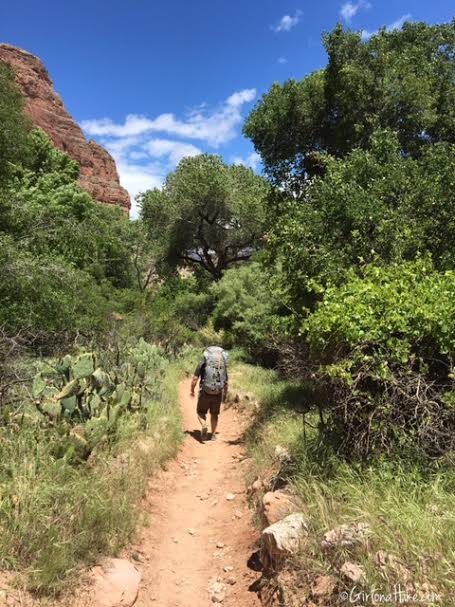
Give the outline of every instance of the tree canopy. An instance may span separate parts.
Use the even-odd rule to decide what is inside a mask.
[[[324,171],[326,153],[341,158],[355,148],[368,148],[371,135],[376,129],[389,128],[396,132],[403,154],[418,156],[426,146],[441,141],[455,143],[455,21],[448,24],[430,26],[424,23],[406,23],[401,31],[381,31],[366,41],[362,41],[361,34],[344,30],[341,24],[323,38],[329,61],[325,69],[311,74],[300,81],[291,80],[283,84],[274,84],[251,113],[244,127],[244,133],[252,140],[264,163],[266,171],[275,183],[297,194],[301,193],[302,181]]]
[[[226,165],[219,156],[204,154],[183,159],[175,171],[169,174],[162,190],[154,189],[145,193],[141,198],[142,217],[150,236],[156,247],[157,257],[161,262],[161,268],[175,269],[178,265],[189,265],[201,267],[217,281],[227,268],[249,258],[259,246],[263,235],[265,218],[265,202],[269,187],[265,180],[244,166]]]

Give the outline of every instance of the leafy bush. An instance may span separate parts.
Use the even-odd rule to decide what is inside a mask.
[[[431,252],[435,266],[439,269],[455,268],[455,223],[452,212],[455,177],[455,146],[443,144],[428,147],[417,160],[402,154],[396,136],[388,131],[379,131],[371,138],[369,151],[355,150],[343,160],[328,159],[326,177],[315,179],[306,191],[305,201],[292,200],[281,205],[272,216],[276,219],[270,230],[271,254],[279,259],[283,272],[283,286],[291,306],[298,314],[303,306],[313,306],[329,282],[342,282],[348,269],[361,266],[378,258],[387,263],[403,260],[411,260],[421,253]]]
[[[205,324],[213,306],[213,298],[208,291],[206,280],[198,276],[191,276],[185,277],[178,276],[169,278],[153,292],[148,296],[146,305],[147,327],[146,331],[150,340],[160,342],[168,351],[177,352],[184,344],[193,342],[196,338],[196,333]]]
[[[230,348],[237,346],[245,348],[257,359],[269,359],[274,345],[273,341],[272,330],[278,319],[276,315],[279,310],[279,303],[275,292],[272,288],[269,274],[261,263],[256,261],[241,267],[228,270],[220,281],[211,287],[211,292],[216,302],[211,319],[215,330],[223,330],[225,346]]]
[[[365,455],[398,448],[404,451],[418,450],[432,456],[440,456],[454,447],[455,412],[450,395],[453,384],[453,357],[455,353],[455,274],[451,271],[440,273],[434,270],[429,259],[383,267],[373,265],[365,267],[362,277],[351,272],[346,283],[328,288],[317,310],[302,323],[301,331],[309,346],[312,360],[319,364],[319,373],[333,388],[327,430],[345,453]]]

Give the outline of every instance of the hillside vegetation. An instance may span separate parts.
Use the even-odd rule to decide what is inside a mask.
[[[183,159],[161,189],[140,194],[141,219],[131,223],[118,211],[97,205],[77,185],[78,167],[26,121],[10,72],[0,66],[0,120],[7,126],[0,133],[0,521],[0,568],[27,569],[32,588],[53,593],[68,573],[103,551],[115,552],[133,533],[137,500],[145,477],[156,464],[172,454],[179,440],[178,418],[173,412],[179,360],[188,347],[215,343],[242,351],[245,362],[237,383],[257,394],[261,404],[249,436],[254,476],[267,476],[277,444],[290,454],[274,477],[294,490],[309,521],[311,543],[291,567],[302,590],[301,601],[311,600],[306,590],[319,573],[335,575],[341,589],[347,585],[338,568],[346,557],[364,566],[364,587],[390,588],[395,583],[448,596],[455,591],[453,546],[455,391],[454,380],[455,330],[455,24],[406,23],[401,31],[381,31],[368,40],[339,26],[324,37],[328,66],[302,79],[273,85],[249,115],[243,128],[263,160],[265,177],[207,154]],[[367,549],[327,555],[320,550],[320,535],[338,524],[368,521],[373,535]],[[151,439],[150,453],[130,476],[136,452]],[[86,540],[97,529],[97,543]]]

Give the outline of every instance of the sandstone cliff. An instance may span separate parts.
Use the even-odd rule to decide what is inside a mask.
[[[19,48],[6,44],[0,44],[0,60],[8,64],[14,69],[17,82],[26,99],[26,111],[30,115],[35,126],[42,128],[51,138],[55,146],[66,153],[80,165],[80,184],[96,201],[121,207],[125,212],[129,211],[131,204],[129,194],[120,184],[114,159],[104,148],[93,141],[87,141],[81,129],[67,111],[60,96],[54,91],[52,81],[43,63],[35,56]]]

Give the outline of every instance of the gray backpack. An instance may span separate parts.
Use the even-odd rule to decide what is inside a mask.
[[[227,354],[221,347],[213,346],[208,348],[204,353],[205,365],[205,373],[202,388],[205,393],[215,395],[221,393],[227,382]]]

